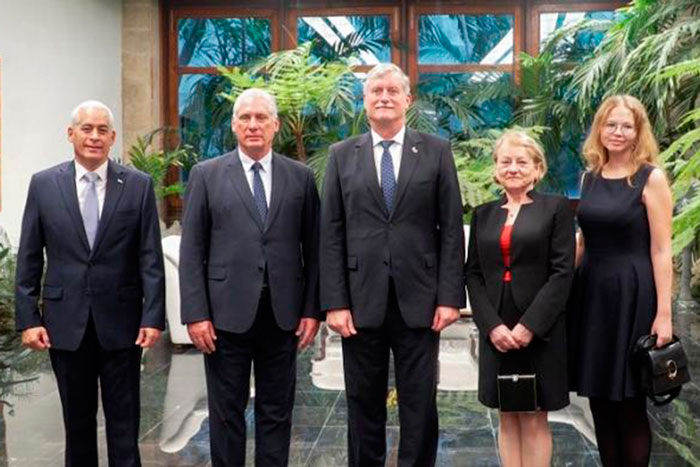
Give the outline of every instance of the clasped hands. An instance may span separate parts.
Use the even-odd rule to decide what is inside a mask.
[[[511,330],[506,325],[501,324],[492,329],[489,334],[489,338],[498,351],[504,353],[510,350],[515,350],[526,347],[531,341],[533,337],[533,333],[523,325],[519,323]]]
[[[338,309],[328,311],[326,317],[326,323],[331,329],[345,338],[356,335],[357,331],[354,325],[352,314],[350,309]],[[439,332],[459,319],[460,315],[458,309],[454,307],[444,306],[437,306],[435,311],[431,328],[434,332]]]

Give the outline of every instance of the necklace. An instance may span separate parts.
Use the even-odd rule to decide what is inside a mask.
[[[521,205],[519,204],[512,206],[506,206],[508,212],[507,216],[507,220],[510,221],[514,220],[518,214]]]

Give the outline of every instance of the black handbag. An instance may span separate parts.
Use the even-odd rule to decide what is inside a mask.
[[[675,335],[670,343],[660,348],[655,348],[656,340],[656,335],[646,335],[639,338],[635,345],[633,354],[636,358],[640,385],[643,391],[652,401],[657,406],[668,404],[680,394],[681,387],[691,379],[687,364],[687,358],[680,341]]]
[[[497,377],[497,384],[499,408],[502,412],[533,412],[537,410],[536,374],[532,373],[518,374],[499,374]]]
[[[533,412],[538,409],[537,400],[536,375],[528,349],[522,349],[502,356],[497,377],[497,384],[499,408],[502,412]]]

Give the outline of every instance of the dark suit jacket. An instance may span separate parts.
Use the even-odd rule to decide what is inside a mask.
[[[273,312],[280,329],[289,330],[296,328],[301,317],[321,318],[318,303],[318,218],[319,200],[311,168],[278,154],[273,154],[270,207],[265,225],[261,221],[237,151],[199,163],[191,170],[186,197],[179,267],[182,323],[212,320],[215,328],[231,332],[242,333],[249,329],[255,320],[265,272],[267,267]]]
[[[573,214],[566,199],[560,196],[543,195],[531,190],[529,194],[534,202],[522,206],[513,228],[511,244],[511,267],[512,277],[511,288],[514,301],[523,314],[520,322],[540,338],[546,338],[557,321],[563,319],[563,313],[572,280],[575,248]],[[467,286],[474,314],[474,320],[482,333],[487,336],[492,329],[503,323],[498,313],[505,268],[500,247],[500,236],[508,211],[501,206],[506,202],[504,198],[477,207],[472,217],[468,255],[465,271]]]
[[[377,327],[383,323],[387,304],[389,277],[393,278],[403,319],[409,327],[427,327],[431,325],[436,305],[462,307],[465,303],[465,292],[462,273],[464,249],[461,196],[449,142],[433,136],[406,129],[394,207],[391,213],[387,212],[379,184],[373,156],[372,141],[369,133],[340,142],[331,147],[326,174],[321,219],[321,305],[323,310],[351,308],[355,325],[361,327]]]
[[[164,328],[164,278],[160,231],[152,182],[146,174],[122,166],[110,160],[108,165],[106,194],[94,247],[90,250],[84,228],[76,191],[74,162],[66,162],[35,174],[31,180],[23,219],[16,274],[16,325],[18,330],[42,325],[46,327],[54,350],[76,350],[81,342],[91,310],[100,345],[107,350],[123,349],[134,345],[140,327]],[[43,288],[41,284],[45,251],[47,264]],[[43,314],[38,305],[40,291],[43,298]]]

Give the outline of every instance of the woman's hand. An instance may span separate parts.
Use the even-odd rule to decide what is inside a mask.
[[[531,342],[534,335],[529,329],[522,324],[518,323],[511,332],[513,336],[518,343],[520,347],[526,347]]]
[[[652,325],[650,333],[657,336],[656,347],[659,348],[671,342],[673,333],[672,326],[672,322],[670,313],[665,314],[657,314]]]
[[[504,353],[510,350],[515,350],[520,348],[520,345],[512,334],[511,330],[503,324],[502,324],[495,327],[489,334],[489,338],[498,351]]]

